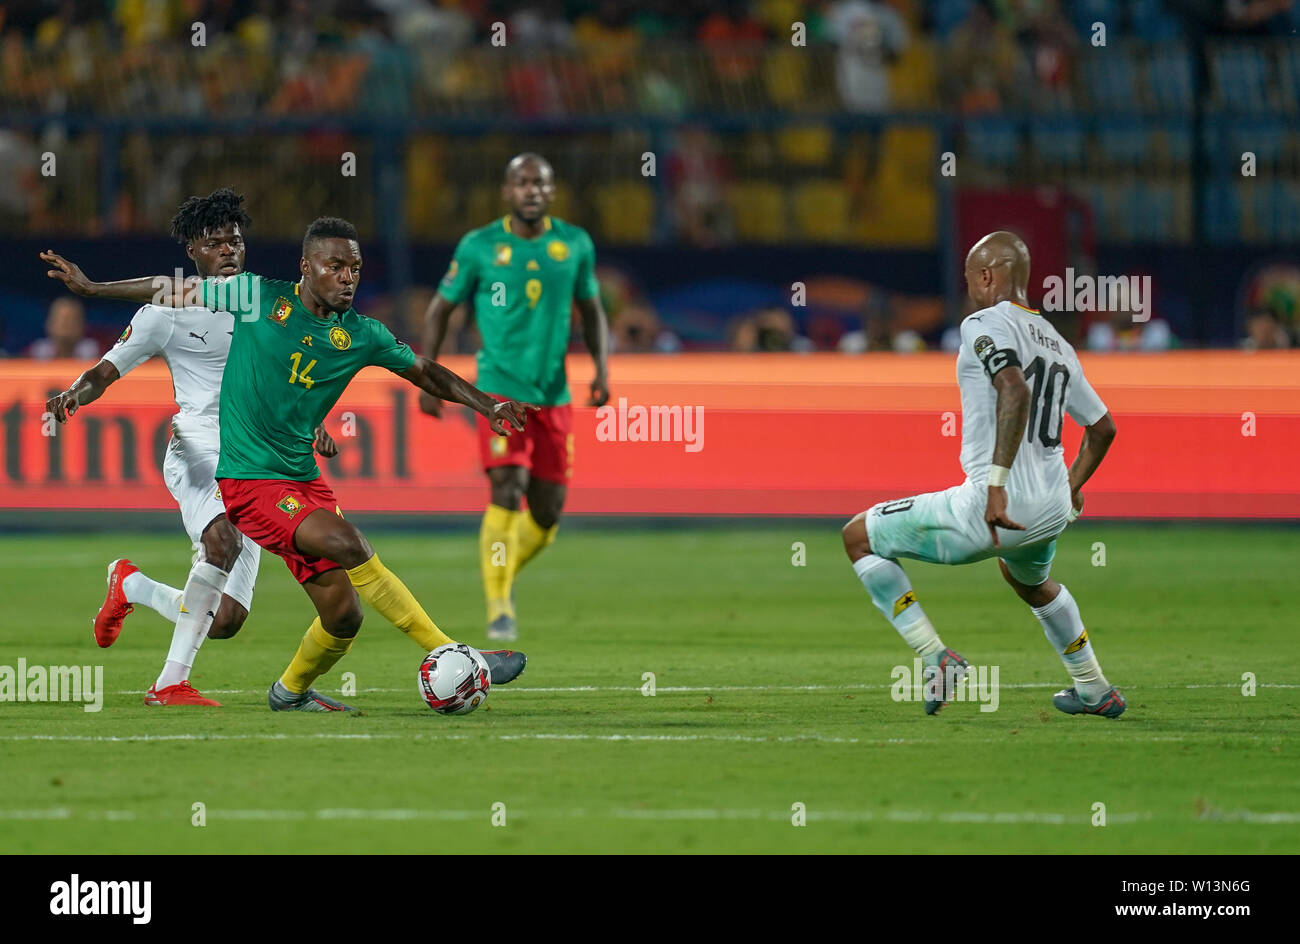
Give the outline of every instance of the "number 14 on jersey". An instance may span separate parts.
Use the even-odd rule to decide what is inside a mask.
[[[310,360],[305,367],[300,368],[302,353],[295,351],[289,356],[292,362],[289,383],[300,383],[310,389],[316,381],[308,375],[318,360],[314,359]]]

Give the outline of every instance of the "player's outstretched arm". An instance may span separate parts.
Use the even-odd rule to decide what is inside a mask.
[[[598,294],[587,299],[575,299],[583,324],[584,341],[593,358],[595,369],[595,375],[591,383],[591,398],[588,405],[597,407],[605,405],[610,395],[609,390],[607,365],[608,345],[608,321]]]
[[[1096,471],[1107,453],[1116,435],[1116,424],[1108,411],[1098,420],[1085,428],[1079,451],[1069,470],[1069,481],[1074,509],[1077,515],[1082,509],[1083,500],[1081,489]]]
[[[101,297],[155,304],[166,307],[184,307],[196,303],[198,277],[154,276],[108,282],[96,282],[89,279],[77,265],[51,250],[40,252],[40,258],[52,267],[47,272],[47,277],[61,281],[68,290],[85,297]]]
[[[1021,367],[1012,365],[1003,368],[994,375],[992,381],[997,392],[996,415],[996,439],[990,471],[985,519],[990,531],[994,546],[1001,546],[995,528],[1000,527],[1015,530],[1024,530],[1024,526],[1013,521],[1006,515],[1007,497],[1005,487],[1005,476],[1015,460],[1028,421],[1031,393]]]
[[[436,291],[426,311],[422,339],[424,357],[436,361],[445,337],[451,315],[457,306]],[[419,401],[420,410],[439,419],[442,411],[442,400],[423,391]]]
[[[79,407],[97,400],[105,391],[107,387],[119,379],[120,375],[116,365],[106,360],[100,360],[95,366],[82,373],[67,390],[52,397],[46,403],[46,411],[52,414],[60,424],[66,423]]]
[[[508,435],[513,430],[523,430],[527,412],[535,412],[539,407],[511,400],[498,402],[448,369],[426,357],[417,356],[414,365],[398,373],[421,390],[437,398],[465,404],[486,417],[492,430],[499,435]]]

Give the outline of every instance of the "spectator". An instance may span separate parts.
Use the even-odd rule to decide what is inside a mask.
[[[1280,15],[1290,10],[1295,0],[1223,0],[1222,4],[1224,21],[1229,28],[1243,31],[1256,29],[1275,21],[1280,27]]]
[[[1166,9],[1181,19],[1194,34],[1233,34],[1266,35],[1272,33],[1294,36],[1293,30],[1285,15],[1294,5],[1294,0],[1166,0]]]
[[[924,340],[914,331],[908,330],[895,334],[892,329],[890,317],[882,312],[869,315],[864,313],[860,318],[860,327],[845,333],[839,340],[836,346],[841,353],[857,354],[867,352],[880,352],[889,351],[906,352],[925,349]]]
[[[736,85],[749,81],[755,76],[762,57],[761,45],[765,37],[762,24],[751,17],[745,0],[730,0],[713,11],[699,27],[696,37],[702,47],[709,51],[714,73],[726,84]]]
[[[554,0],[536,0],[524,5],[512,13],[508,21],[510,41],[523,49],[534,50],[564,50],[572,48],[574,40],[572,27],[564,18],[562,5]]]
[[[892,103],[888,66],[905,50],[908,43],[907,26],[895,10],[875,0],[840,0],[830,7],[826,24],[829,37],[838,47],[836,62],[836,82],[842,103],[850,111],[860,113],[877,113],[887,111]]]
[[[1073,63],[1079,43],[1078,38],[1072,26],[1062,13],[1057,3],[1047,0],[1037,5],[1025,22],[1022,37],[1029,54],[1035,79],[1035,87],[1038,92],[1050,95],[1068,95],[1073,72]]]
[[[70,296],[57,298],[51,305],[45,326],[46,336],[34,342],[28,349],[28,356],[36,359],[73,358],[86,361],[96,360],[100,355],[99,343],[85,334],[85,323],[84,308],[80,300]]]
[[[1176,345],[1176,340],[1169,325],[1165,320],[1154,317],[1144,323],[1134,322],[1132,312],[1116,312],[1111,318],[1095,320],[1088,329],[1086,337],[1086,348],[1091,351],[1142,351],[1147,352],[1168,350]]]
[[[976,0],[968,16],[950,35],[945,53],[946,67],[944,78],[946,100],[958,103],[960,110],[966,114],[996,111],[1013,104],[1016,76],[1020,61],[1019,51],[1011,34],[996,23],[990,0]]]
[[[37,149],[26,135],[0,128],[0,225],[7,234],[29,222],[34,227],[47,223],[44,211],[44,193],[38,171],[40,163]]]
[[[712,246],[729,239],[731,232],[729,209],[726,202],[726,191],[729,180],[729,169],[718,148],[716,138],[704,128],[695,127],[683,130],[678,136],[678,145],[669,162],[668,174],[679,235],[691,244],[698,246]]]
[[[1249,317],[1246,325],[1247,335],[1240,344],[1245,350],[1262,350],[1283,349],[1291,347],[1291,340],[1285,328],[1269,308],[1255,309]]]
[[[806,352],[813,349],[812,341],[799,335],[793,318],[789,312],[779,307],[770,307],[741,318],[732,324],[729,330],[731,349],[738,352],[785,352],[789,351]]]
[[[573,35],[577,47],[584,53],[593,86],[592,94],[612,108],[623,107],[627,100],[626,80],[634,77],[634,58],[641,45],[641,35],[628,23],[628,11],[616,0],[603,0],[594,15],[583,16],[575,24]]]
[[[405,340],[414,347],[419,348],[426,329],[427,312],[436,291],[423,285],[410,288],[399,298],[392,300],[386,321],[399,339]],[[439,349],[439,355],[472,354],[481,348],[481,340],[466,305],[458,305],[449,316],[442,345]]]
[[[611,350],[618,353],[672,353],[681,350],[681,341],[675,334],[665,329],[653,309],[643,303],[632,303],[621,310],[612,327]]]

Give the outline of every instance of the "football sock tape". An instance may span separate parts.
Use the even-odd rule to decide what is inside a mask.
[[[907,644],[923,657],[942,651],[944,644],[918,602],[907,575],[896,561],[873,554],[869,554],[853,563],[853,568],[877,608],[899,633]]]

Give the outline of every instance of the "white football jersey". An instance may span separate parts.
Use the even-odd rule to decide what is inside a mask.
[[[1097,422],[1109,411],[1084,376],[1074,349],[1040,313],[1006,300],[969,316],[961,323],[961,344],[956,366],[963,413],[961,464],[969,480],[984,488],[995,445],[997,392],[991,378],[1005,366],[1020,366],[1030,387],[1031,401],[1027,429],[1011,469],[1007,485],[1008,493],[1024,499],[1047,498],[1068,491],[1068,474],[1061,442],[1065,414],[1084,427]]]
[[[172,308],[146,304],[137,311],[122,336],[104,358],[115,366],[122,377],[155,355],[161,355],[170,369],[179,417],[217,420],[221,381],[232,338],[233,318],[231,314],[200,307]]]

